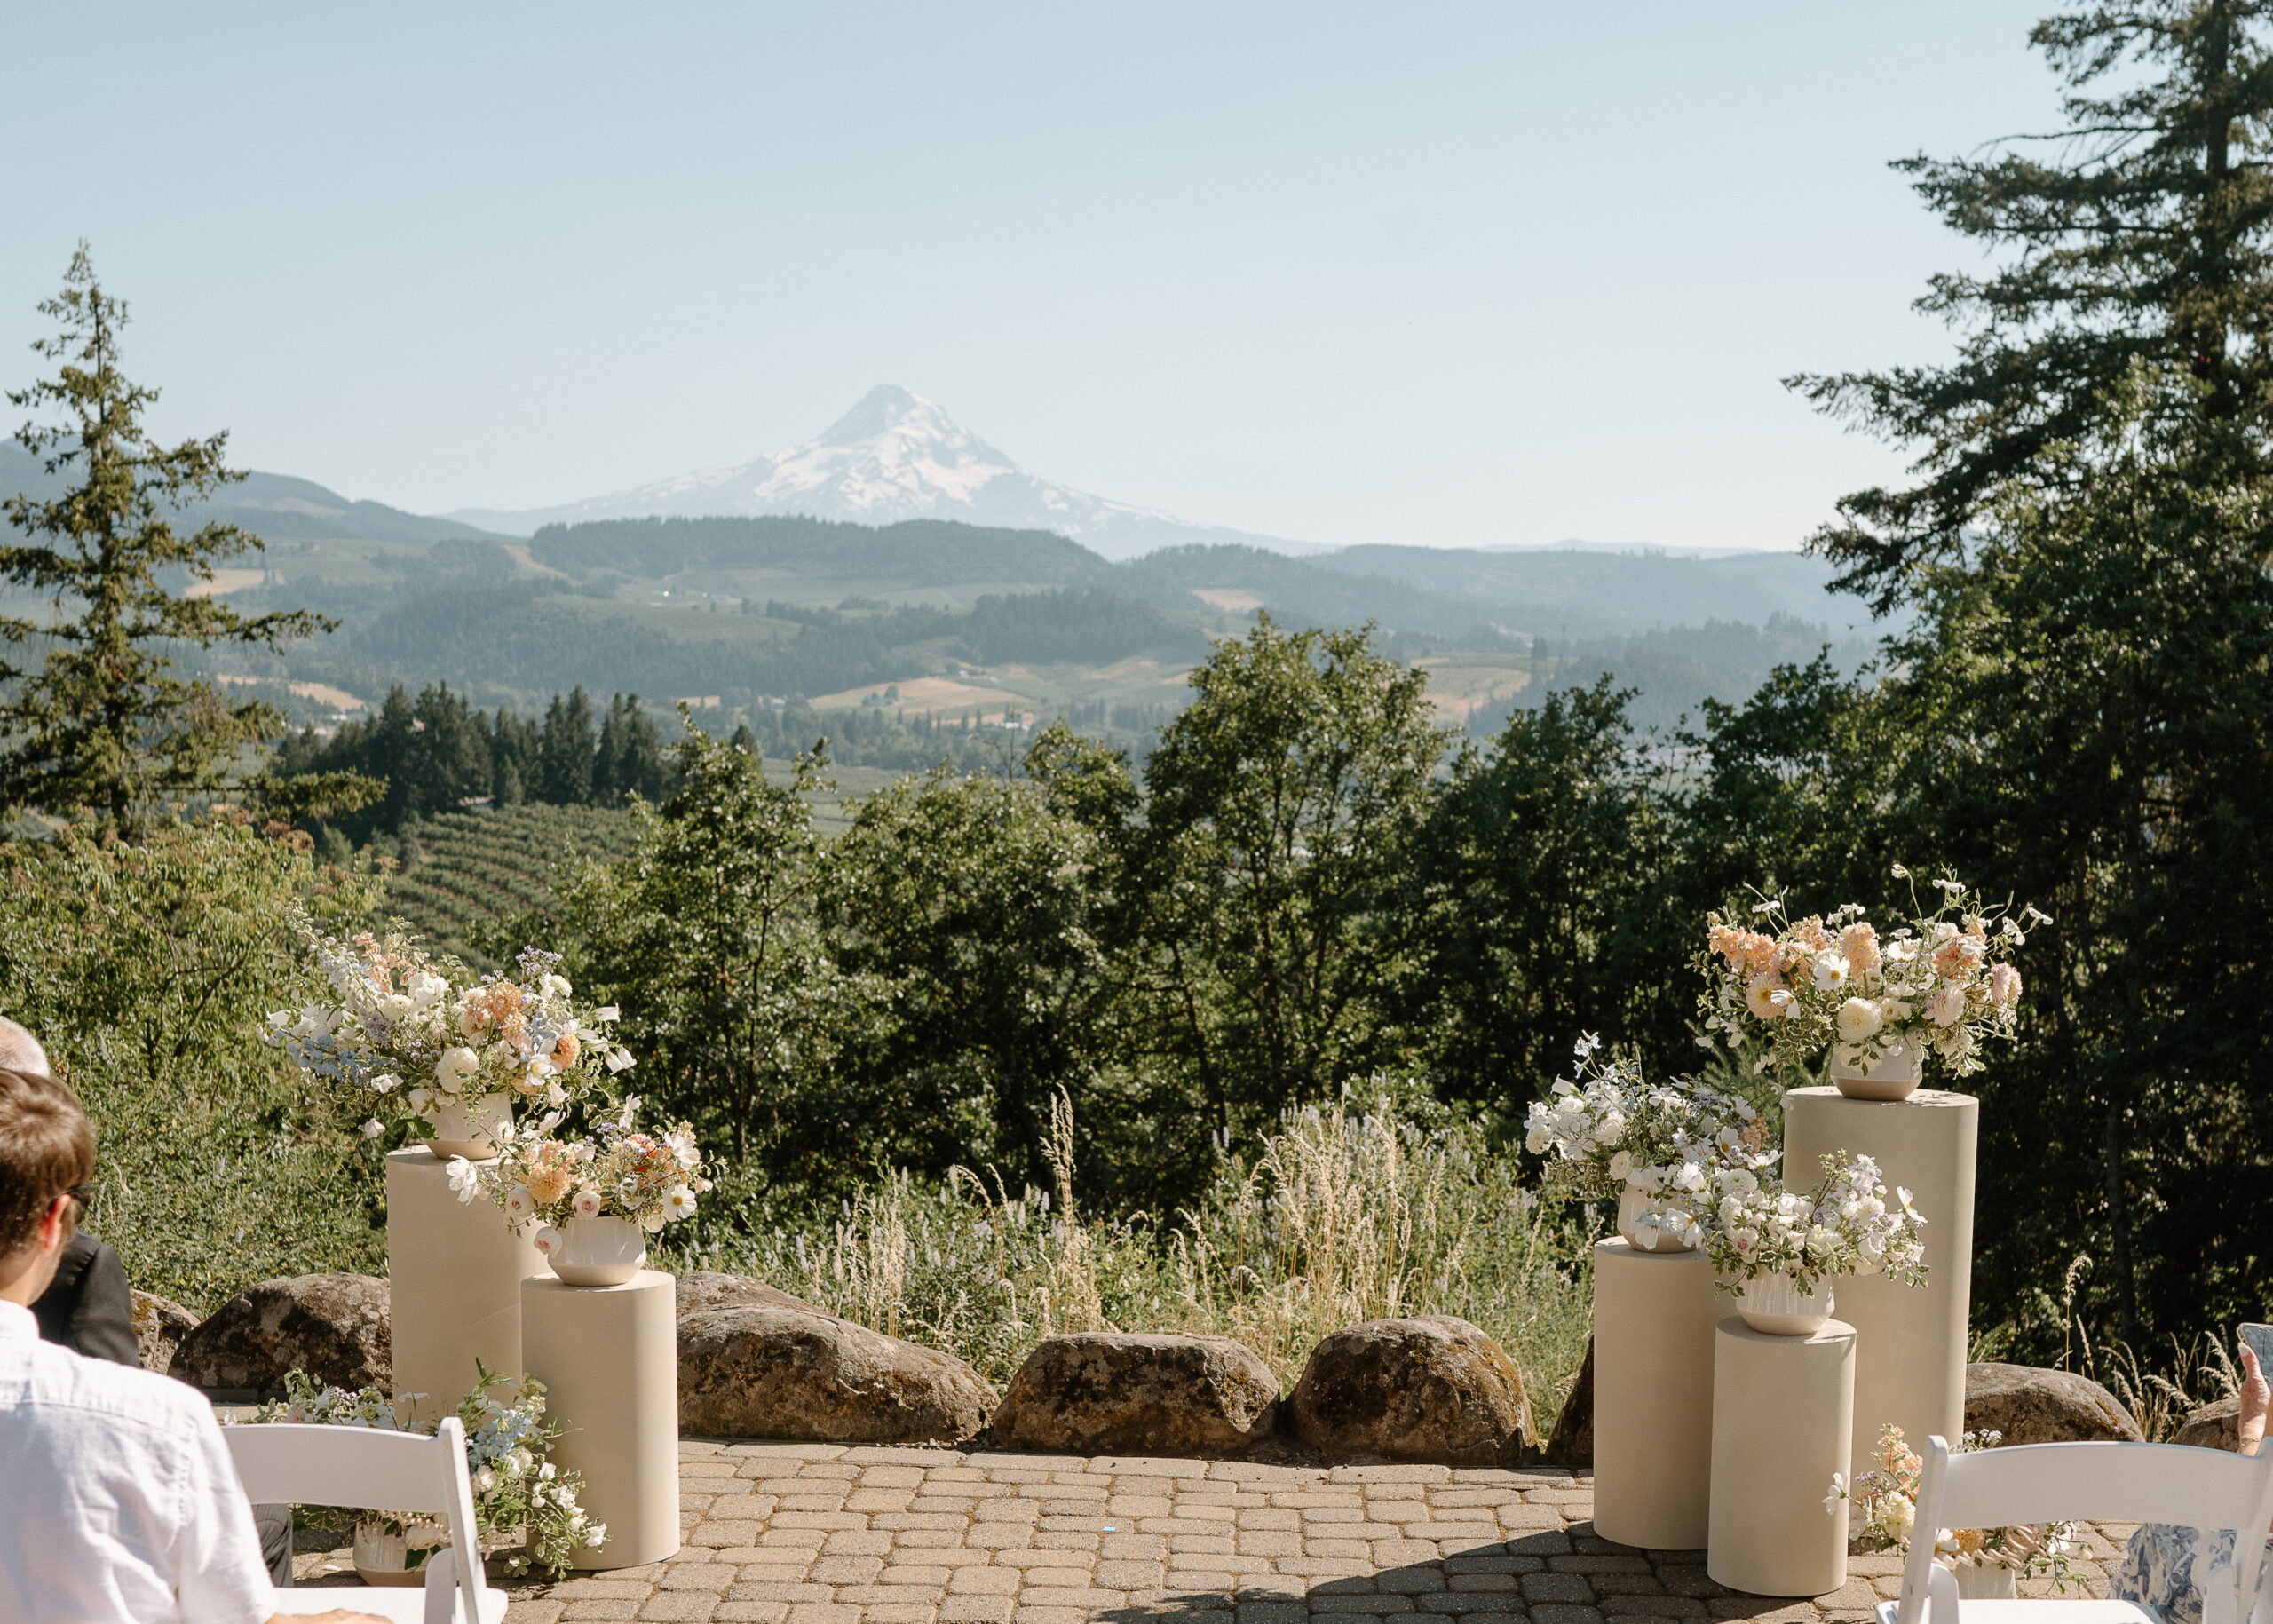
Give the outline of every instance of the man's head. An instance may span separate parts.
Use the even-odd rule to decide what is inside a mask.
[[[40,1075],[51,1075],[52,1068],[44,1047],[29,1031],[13,1020],[0,1016],[0,1068]]]
[[[75,1219],[74,1190],[92,1176],[95,1157],[94,1132],[69,1088],[46,1074],[0,1068],[0,1297],[29,1304],[51,1280]]]

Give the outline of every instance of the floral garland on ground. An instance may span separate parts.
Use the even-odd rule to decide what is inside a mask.
[[[1526,1116],[1526,1148],[1534,1155],[1551,1153],[1581,1199],[1615,1200],[1634,1191],[1646,1200],[1637,1227],[1667,1236],[1684,1248],[1697,1245],[1722,1174],[1773,1167],[1778,1154],[1758,1113],[1749,1103],[1692,1081],[1650,1086],[1634,1058],[1612,1055],[1605,1063],[1593,1058],[1602,1043],[1588,1034],[1575,1043],[1575,1077],[1556,1080],[1548,1098],[1532,1103]]]
[[[631,1054],[603,1029],[620,1018],[614,1005],[589,1010],[574,1003],[571,984],[556,970],[561,955],[529,947],[518,955],[518,979],[492,974],[475,982],[455,960],[433,958],[401,931],[342,938],[320,935],[302,922],[308,949],[331,988],[332,997],[269,1014],[262,1036],[307,1075],[337,1081],[376,1097],[376,1103],[431,1128],[438,1106],[471,1105],[492,1094],[537,1099],[558,1108],[590,1097],[634,1062]],[[364,1129],[375,1137],[384,1129],[376,1114]]]
[[[1943,902],[1928,913],[1913,898],[1913,916],[1883,939],[1858,903],[1793,922],[1781,895],[1762,895],[1749,911],[1767,930],[1738,923],[1738,907],[1708,915],[1706,949],[1697,962],[1711,986],[1699,1002],[1707,1048],[1718,1039],[1731,1050],[1756,1041],[1766,1046],[1756,1069],[1804,1075],[1833,1044],[1841,1064],[1861,1072],[1914,1038],[1960,1078],[1981,1069],[1980,1045],[1992,1035],[2012,1037],[2023,985],[2017,969],[1992,955],[2025,945],[2024,925],[2049,920],[2031,906],[2018,919],[2002,908],[1979,907],[1961,881],[1948,876],[1933,883]],[[1897,864],[1893,876],[1909,881],[1911,872]]]
[[[558,1470],[549,1458],[562,1428],[544,1422],[545,1388],[535,1379],[522,1377],[518,1396],[506,1402],[491,1391],[511,1381],[478,1364],[479,1381],[455,1412],[464,1428],[479,1541],[525,1533],[526,1549],[508,1553],[508,1565],[516,1575],[533,1566],[556,1576],[566,1572],[571,1552],[581,1547],[599,1548],[606,1540],[606,1525],[594,1521],[578,1502],[583,1482],[577,1472]],[[434,1435],[440,1421],[406,1425],[384,1390],[372,1386],[352,1390],[319,1384],[297,1369],[286,1376],[287,1398],[261,1406],[250,1424],[281,1422],[356,1427]],[[314,1525],[351,1533],[358,1524],[375,1524],[412,1544],[414,1567],[423,1564],[426,1552],[447,1541],[447,1528],[432,1519],[347,1508],[312,1508]]]
[[[553,1111],[534,1124],[525,1123],[500,1145],[496,1160],[479,1166],[459,1157],[449,1163],[450,1184],[463,1204],[483,1193],[497,1204],[517,1234],[535,1223],[554,1229],[574,1218],[622,1217],[635,1222],[650,1233],[694,1213],[699,1196],[711,1189],[691,1123],[683,1122],[658,1135],[637,1130],[633,1125],[642,1100],[635,1095],[626,1100],[615,1120],[598,1122],[592,1138],[550,1137],[563,1117]]]
[[[1717,1195],[1703,1243],[1724,1291],[1737,1292],[1754,1278],[1778,1272],[1789,1274],[1802,1295],[1812,1295],[1824,1279],[1882,1273],[1903,1285],[1923,1286],[1927,1273],[1916,1230],[1926,1222],[1913,1208],[1908,1190],[1897,1187],[1892,1203],[1873,1159],[1841,1151],[1822,1157],[1823,1180],[1810,1194],[1788,1191],[1776,1176],[1748,1168],[1728,1168],[1717,1177]]]
[[[1923,1462],[1908,1446],[1901,1428],[1889,1422],[1880,1430],[1877,1469],[1857,1475],[1850,1490],[1842,1474],[1834,1474],[1824,1506],[1833,1516],[1841,1501],[1853,1502],[1849,1545],[1861,1553],[1906,1552],[1916,1521],[1916,1500]],[[2092,1557],[2094,1548],[2078,1538],[2079,1524],[2065,1522],[2044,1525],[1936,1531],[1936,1554],[1953,1565],[2008,1568],[2023,1577],[2050,1577],[2063,1592],[2070,1582],[2085,1582],[2073,1564]],[[1960,1454],[1997,1447],[2002,1441],[2000,1432],[1967,1431],[1952,1450]]]

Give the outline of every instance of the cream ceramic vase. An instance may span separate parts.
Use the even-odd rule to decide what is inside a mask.
[[[412,1538],[418,1541],[416,1548],[422,1565],[424,1557],[447,1539],[447,1531],[441,1525],[421,1522],[408,1524],[408,1533],[392,1533],[378,1523],[359,1522],[354,1530],[352,1563],[367,1585],[384,1587],[413,1587],[424,1583],[423,1565],[411,1565]]]
[[[570,1286],[605,1287],[627,1284],[645,1263],[645,1233],[636,1221],[617,1216],[590,1218],[571,1217],[562,1231],[549,1226],[539,1231],[534,1240],[557,1277]]]
[[[1792,1275],[1778,1271],[1756,1275],[1746,1281],[1738,1300],[1738,1313],[1751,1328],[1770,1335],[1807,1336],[1814,1335],[1829,1320],[1835,1304],[1830,1281],[1822,1281],[1814,1295],[1802,1295]]]
[[[1628,1186],[1621,1192],[1617,1218],[1619,1233],[1637,1250],[1664,1254],[1685,1253],[1695,1249],[1670,1234],[1652,1228],[1641,1220],[1660,1204],[1644,1192]]]
[[[1952,1564],[1960,1600],[2016,1600],[2016,1571],[2000,1564],[1980,1564],[1961,1562]]]
[[[1868,1061],[1867,1051],[1845,1044],[1834,1045],[1830,1077],[1841,1094],[1849,1098],[1895,1103],[1907,1098],[1920,1086],[1924,1044],[1921,1035],[1913,1033],[1905,1037],[1898,1045],[1887,1049],[1874,1063]]]
[[[486,1096],[470,1104],[460,1100],[436,1099],[430,1113],[435,1130],[434,1137],[424,1140],[427,1148],[439,1158],[463,1157],[479,1161],[498,1154],[495,1145],[487,1136],[500,1121],[511,1121],[511,1102],[506,1095],[499,1093]]]

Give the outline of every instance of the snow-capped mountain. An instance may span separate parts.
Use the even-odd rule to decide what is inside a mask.
[[[558,507],[519,511],[460,510],[448,517],[493,532],[527,535],[546,524],[648,516],[733,516],[793,513],[875,526],[915,519],[952,519],[978,526],[1045,529],[1073,537],[1109,558],[1126,558],[1169,544],[1232,542],[1291,552],[1323,551],[1297,543],[1187,522],[1169,514],[1093,495],[1027,474],[1001,451],[959,425],[938,404],[895,385],[880,385],[818,439],[741,463],[700,471]]]

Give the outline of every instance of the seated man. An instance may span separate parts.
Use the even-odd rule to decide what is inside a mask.
[[[70,1089],[46,1075],[0,1069],[0,1617],[59,1624],[255,1624],[272,1620],[268,1577],[247,1501],[210,1406],[193,1389],[151,1373],[82,1356],[40,1338],[30,1306],[49,1285],[75,1224],[75,1188],[93,1172],[94,1135]],[[337,1611],[321,1616],[332,1624],[381,1624],[361,1613]]]
[[[87,1356],[131,1366],[140,1365],[139,1347],[133,1326],[131,1291],[118,1254],[90,1233],[75,1230],[63,1252],[52,1282],[32,1306],[42,1337]],[[49,1076],[53,1071],[44,1047],[28,1029],[12,1020],[0,1017],[0,1068]]]

